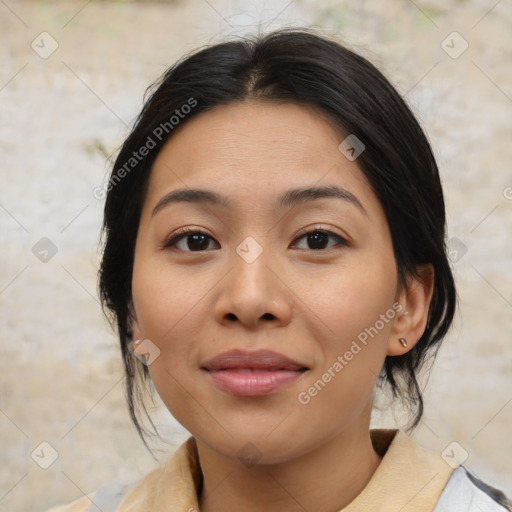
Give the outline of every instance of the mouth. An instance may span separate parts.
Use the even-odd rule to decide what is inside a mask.
[[[255,352],[249,352],[234,350],[222,354],[204,363],[201,368],[218,388],[227,393],[238,397],[262,396],[274,393],[300,378],[310,368],[300,363],[280,354],[270,351],[262,350]]]

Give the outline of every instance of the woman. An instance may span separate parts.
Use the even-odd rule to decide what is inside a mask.
[[[373,65],[334,41],[306,30],[282,30],[262,37],[218,44],[191,54],[169,69],[154,89],[117,158],[108,184],[104,220],[105,243],[100,275],[102,301],[117,324],[126,373],[128,403],[133,421],[144,440],[142,392],[144,380],[150,380],[170,412],[193,435],[165,464],[128,489],[105,488],[56,511],[94,510],[203,512],[256,511],[415,511],[512,510],[512,505],[501,492],[478,480],[450,458],[424,449],[399,430],[369,428],[375,386],[387,385],[411,407],[411,430],[422,418],[423,403],[417,375],[427,357],[434,356],[451,324],[456,305],[456,291],[445,248],[445,206],[437,167],[425,134],[398,93]]]

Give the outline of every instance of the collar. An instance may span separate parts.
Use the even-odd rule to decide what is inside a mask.
[[[438,499],[454,469],[444,461],[440,454],[424,448],[398,429],[370,429],[370,436],[375,450],[383,457],[381,463],[364,489],[351,503],[340,512],[394,512],[398,509],[402,512],[431,511],[435,508]],[[118,512],[150,512],[156,510],[166,510],[174,512],[199,512],[198,497],[202,484],[202,476],[195,438],[190,436],[167,461],[164,465],[150,473],[135,485],[127,494],[119,507]]]

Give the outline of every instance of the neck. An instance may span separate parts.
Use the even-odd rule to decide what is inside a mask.
[[[359,424],[356,428],[347,430],[318,448],[295,459],[278,464],[256,465],[248,468],[236,460],[224,457],[198,441],[198,450],[203,476],[203,487],[200,499],[200,511],[205,512],[259,511],[274,512],[285,510],[289,512],[304,512],[304,510],[314,510],[318,512],[333,512],[341,510],[357,497],[370,480],[381,461],[381,457],[374,451],[369,434],[368,425],[362,430]]]

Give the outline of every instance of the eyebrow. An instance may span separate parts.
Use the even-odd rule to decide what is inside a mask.
[[[329,186],[297,188],[288,190],[276,200],[276,208],[290,208],[317,200],[327,198],[336,198],[347,202],[355,206],[366,215],[368,214],[362,204],[356,196],[346,189],[333,185]],[[152,216],[165,207],[171,204],[183,202],[200,203],[220,207],[229,207],[230,203],[229,198],[211,190],[201,189],[179,189],[170,192],[161,198],[153,209]]]

